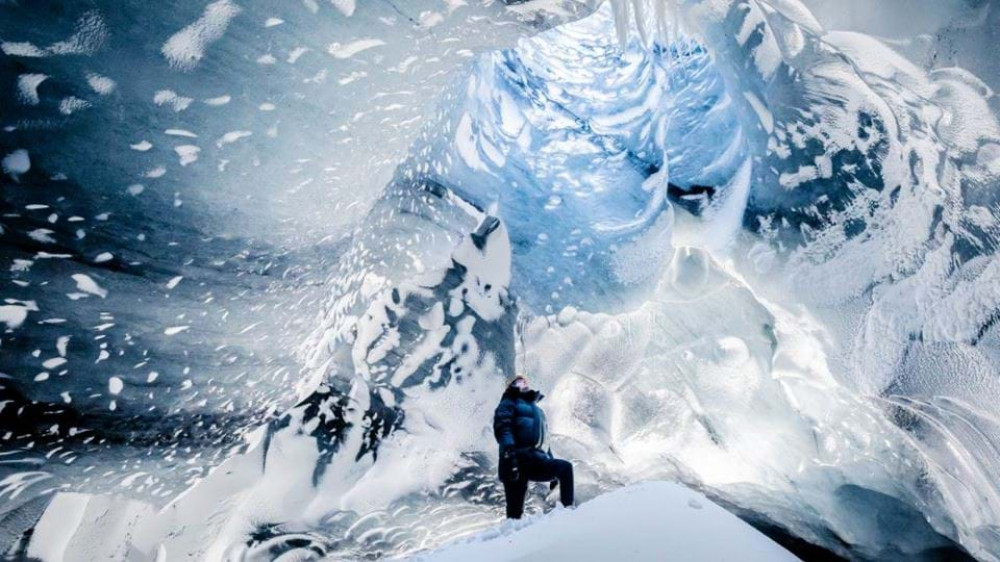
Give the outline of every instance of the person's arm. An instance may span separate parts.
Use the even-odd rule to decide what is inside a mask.
[[[512,451],[515,445],[513,430],[515,407],[514,401],[505,399],[500,402],[495,411],[494,418],[494,434],[500,446],[502,451]]]

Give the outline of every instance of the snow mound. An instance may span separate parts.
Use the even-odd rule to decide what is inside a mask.
[[[602,560],[625,559],[634,561],[647,560],[718,560],[767,561],[798,560],[793,555],[751,526],[700,494],[679,484],[661,481],[638,484],[601,496],[573,510],[559,509],[553,512],[519,521],[509,521],[497,528],[427,555],[421,559],[428,562],[534,560]]]

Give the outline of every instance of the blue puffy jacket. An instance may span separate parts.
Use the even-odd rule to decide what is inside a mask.
[[[506,449],[520,450],[529,449],[548,450],[548,439],[545,415],[537,403],[543,398],[542,394],[534,390],[522,392],[514,388],[508,388],[503,395],[494,415],[494,434],[502,452]]]

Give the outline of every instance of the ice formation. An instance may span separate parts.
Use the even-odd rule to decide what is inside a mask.
[[[988,2],[937,2],[932,16],[905,15],[928,33],[912,37],[895,22],[850,19],[852,7],[816,0],[531,0],[521,3],[404,0],[268,3],[222,0],[179,3],[147,32],[133,23],[155,8],[109,5],[74,11],[0,3],[0,67],[9,79],[0,101],[1,155],[0,269],[5,278],[0,324],[0,546],[10,557],[231,560],[412,555],[497,525],[502,495],[495,478],[496,449],[487,426],[506,375],[525,370],[546,395],[554,449],[575,462],[583,500],[641,481],[671,479],[697,489],[800,554],[821,551],[855,559],[1000,558],[998,370],[1000,129],[993,90],[1000,76],[978,42],[999,17]],[[545,510],[548,501],[532,495],[528,511]]]

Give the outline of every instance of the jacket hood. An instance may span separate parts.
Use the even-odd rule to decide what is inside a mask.
[[[522,392],[513,387],[508,387],[503,394],[502,398],[520,399],[529,402],[540,402],[545,396],[537,390],[531,389],[526,392]]]

